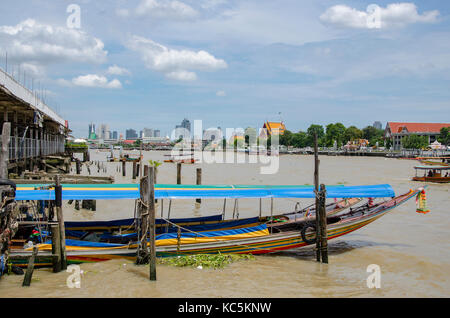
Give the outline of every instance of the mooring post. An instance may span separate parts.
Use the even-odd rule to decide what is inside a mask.
[[[226,206],[226,197],[224,200],[223,209],[222,216],[222,220],[225,220]]]
[[[148,216],[150,228],[149,232],[150,236],[149,238],[150,242],[150,257],[149,261],[150,265],[150,280],[155,282],[156,278],[156,259],[155,236],[155,189],[154,185],[155,167],[149,167],[148,184],[149,193],[148,194]]]
[[[9,160],[9,147],[11,128],[11,123],[9,122],[5,122],[3,123],[2,132],[2,146],[0,156],[1,156],[0,161],[0,178],[4,179],[8,179],[8,168],[7,168]]]
[[[124,158],[122,161],[122,176],[125,177],[126,175],[126,161]]]
[[[56,174],[55,179],[55,202],[56,210],[59,226],[60,231],[61,251],[61,270],[63,270],[67,269],[67,261],[65,241],[65,230],[64,219],[62,209],[62,187],[60,183],[60,176]]]
[[[136,265],[144,264],[147,262],[148,254],[147,233],[148,231],[148,209],[144,205],[149,203],[147,202],[148,196],[148,180],[147,182],[148,174],[148,168],[147,164],[144,168],[144,173],[140,181],[140,201],[138,207],[138,211],[140,220],[138,229],[138,238],[139,238],[137,254]]]
[[[315,202],[316,225],[316,259],[319,263],[321,259],[321,251],[320,228],[320,219],[319,208],[320,204],[319,199],[319,166],[320,162],[318,156],[318,140],[317,133],[315,133],[314,136],[314,154],[315,162],[314,175],[315,197],[316,197]]]
[[[52,247],[52,258],[53,272],[56,273],[61,271],[61,243],[60,236],[59,225],[52,225],[51,227]]]
[[[39,247],[35,246],[33,247],[33,251],[28,263],[27,269],[25,274],[22,286],[30,286],[33,273],[34,269],[34,266],[35,258],[38,253],[38,248]]]
[[[80,175],[81,171],[81,163],[79,159],[76,159],[76,174],[79,175]]]
[[[322,263],[328,263],[328,254],[327,233],[327,229],[326,206],[326,188],[324,184],[321,184],[320,189],[320,204],[319,211],[318,211],[320,215],[320,235],[321,249],[321,253]]]
[[[270,219],[273,224],[273,216],[274,204],[274,200],[272,196],[271,201],[271,215]],[[270,233],[272,234],[272,230],[273,228],[271,225],[270,229]]]
[[[202,183],[202,170],[201,168],[197,168],[196,171],[196,183],[197,185],[201,185]],[[197,198],[196,201],[196,203],[201,203],[201,199],[199,198]]]
[[[133,166],[132,175],[132,179],[135,180],[136,178],[137,170],[136,161],[133,161]]]
[[[259,218],[263,217],[262,216],[262,198],[259,198]]]
[[[177,184],[181,184],[181,163],[177,163]]]

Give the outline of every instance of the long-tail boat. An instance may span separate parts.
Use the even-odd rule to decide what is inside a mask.
[[[156,236],[156,250],[157,256],[169,256],[204,253],[241,253],[262,254],[306,246],[314,242],[315,231],[313,222],[298,222],[295,226],[289,227],[273,225],[269,227],[265,224],[235,229],[214,231],[175,233],[164,233]],[[330,187],[326,190],[329,197],[367,197],[371,198],[392,197],[392,199],[376,204],[370,202],[361,206],[327,218],[327,227],[328,239],[332,239],[352,232],[374,221],[388,212],[416,195],[422,189],[412,190],[394,198],[392,189],[386,185],[381,186],[351,187]],[[82,241],[78,240],[66,240],[67,259],[69,263],[95,262],[118,258],[136,259],[137,245],[132,243],[126,244],[120,244]],[[310,197],[314,194],[312,189],[297,189],[279,191],[271,190],[271,197]],[[49,258],[47,262],[41,257],[37,265],[50,265],[51,243],[37,244],[41,256],[48,254]],[[183,191],[175,194],[169,190],[167,194],[159,193],[157,197],[169,197],[190,198],[199,196],[198,190],[193,193]],[[12,250],[10,255],[31,255],[31,249],[24,250]],[[260,191],[250,191],[245,194],[246,197],[262,196]],[[203,197],[218,197],[217,193],[204,192]],[[242,191],[234,194],[239,195]]]
[[[450,183],[450,166],[439,166],[431,165],[429,166],[418,166],[414,167],[416,174],[412,179],[414,181],[426,182],[441,183]],[[418,173],[419,171],[423,171],[424,175],[419,177]]]

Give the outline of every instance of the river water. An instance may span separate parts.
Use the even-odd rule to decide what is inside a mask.
[[[368,226],[329,242],[329,265],[317,264],[313,249],[299,249],[269,255],[257,256],[253,260],[239,261],[219,270],[190,268],[180,268],[163,265],[157,265],[157,282],[148,281],[148,266],[135,266],[131,261],[115,260],[100,263],[82,264],[81,288],[68,288],[66,284],[69,273],[65,272],[54,274],[48,269],[35,270],[31,287],[25,288],[21,287],[23,276],[3,276],[0,282],[0,297],[7,297],[450,297],[450,205],[449,184],[429,184],[427,191],[428,206],[431,212],[425,215],[416,213],[414,198]],[[182,184],[195,184],[196,168],[202,167],[202,184],[297,184],[313,184],[314,157],[302,155],[283,155],[279,157],[279,170],[273,174],[261,174],[260,168],[266,163],[249,163],[249,157],[239,153],[240,158],[248,163],[200,164],[182,166]],[[320,182],[328,184],[362,185],[390,183],[398,195],[422,184],[410,181],[417,161],[366,157],[342,157],[320,156]],[[123,200],[110,201],[97,201],[97,211],[74,210],[73,206],[64,205],[65,220],[104,220],[133,217],[134,202]],[[203,216],[221,213],[224,200],[203,200],[201,206],[195,205],[194,200],[179,200],[172,203],[171,217]],[[119,170],[121,163],[103,163],[107,170],[107,175],[115,175],[115,183],[131,183],[132,164],[127,164],[127,176],[123,177]],[[164,163],[159,169],[157,183],[176,183],[176,164]],[[368,275],[367,266],[371,264],[378,264],[381,270],[381,289],[368,288],[366,282]],[[313,200],[275,199],[274,213],[292,211],[297,201],[303,206],[310,204]],[[259,212],[258,200],[249,199],[239,201],[240,217],[256,216]],[[169,152],[144,152],[144,160],[164,160]],[[105,160],[107,152],[91,151],[91,160]],[[270,215],[270,199],[264,199],[263,204],[263,215]],[[232,201],[228,200],[226,216],[231,218],[233,206]],[[91,166],[91,175],[102,175],[106,174]],[[168,202],[164,202],[164,215],[167,216]],[[136,151],[130,154],[138,156],[140,152]],[[83,175],[88,173],[83,165]],[[159,202],[157,216],[161,213]]]

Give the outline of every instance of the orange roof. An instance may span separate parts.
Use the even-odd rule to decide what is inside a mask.
[[[267,129],[269,134],[272,134],[272,131],[276,131],[280,134],[284,134],[285,128],[286,130],[284,123],[282,122],[265,122],[263,128],[265,128]]]
[[[408,133],[440,133],[440,129],[444,127],[450,127],[450,123],[414,123],[392,122],[388,122],[388,125],[390,129],[391,133],[400,133],[405,127]]]

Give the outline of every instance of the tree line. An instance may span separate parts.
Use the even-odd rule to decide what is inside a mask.
[[[313,147],[314,145],[314,135],[317,134],[318,140],[318,145],[321,147],[332,147],[336,144],[337,147],[342,147],[350,141],[361,139],[365,139],[369,141],[369,146],[375,146],[378,141],[379,146],[384,146],[384,141],[383,137],[384,133],[384,129],[378,129],[372,126],[368,126],[362,129],[360,129],[355,126],[346,127],[341,123],[331,123],[325,126],[313,124],[305,131],[293,132],[286,130],[284,134],[280,136],[279,143],[285,146],[292,146],[296,148]]]

